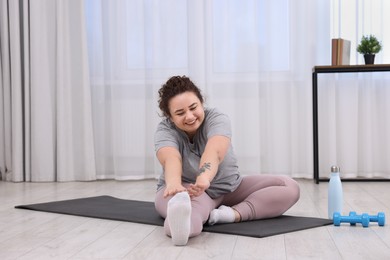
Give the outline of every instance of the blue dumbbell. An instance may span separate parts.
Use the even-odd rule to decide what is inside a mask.
[[[377,222],[379,226],[384,226],[385,224],[385,213],[383,212],[377,212],[379,213],[375,216],[371,216],[370,214],[369,218],[370,216],[370,222]]]
[[[385,224],[385,214],[384,212],[380,212],[376,215],[369,215],[369,221],[372,222],[377,222],[379,226],[384,226]],[[360,216],[355,213],[357,212],[352,211],[348,214],[351,216]],[[351,221],[351,225],[355,225],[357,223],[352,223]]]
[[[333,222],[335,226],[340,226],[340,223],[351,223],[349,224],[354,225],[357,223],[361,223],[363,227],[368,227],[369,225],[370,220],[369,215],[365,213],[361,215],[356,215],[352,214],[348,216],[340,216],[342,215],[338,212],[335,212],[333,215]]]

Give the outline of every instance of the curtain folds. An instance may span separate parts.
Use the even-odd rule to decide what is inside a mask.
[[[313,64],[325,64],[329,57],[329,1],[294,1],[294,5],[289,0],[267,1],[258,0],[246,1],[179,1],[175,0],[159,1],[93,1],[87,1],[88,45],[93,101],[95,142],[98,175],[103,178],[111,177],[121,179],[147,178],[156,174],[154,157],[153,134],[158,121],[157,90],[171,75],[189,75],[204,92],[207,106],[218,107],[230,116],[234,135],[232,141],[239,159],[241,172],[245,174],[264,173],[283,174],[295,177],[312,177],[311,70]]]
[[[390,152],[390,107],[389,103],[390,97],[390,91],[388,83],[390,79],[390,72],[377,72],[373,73],[356,73],[341,75],[320,75],[319,80],[319,133],[320,175],[327,178],[330,164],[335,164],[341,167],[343,177],[352,178],[360,177],[369,178],[390,178],[390,163],[388,159]]]
[[[346,32],[368,32],[373,31],[381,37],[386,34],[368,26],[366,21],[373,17],[382,24],[387,19],[384,12],[361,12],[370,1],[357,1],[348,3],[337,1],[294,1],[282,0],[272,1],[258,0],[240,1],[230,0],[196,1],[158,0],[146,1],[99,1],[91,0],[87,2],[88,45],[91,74],[97,166],[98,175],[102,178],[133,179],[151,177],[156,170],[153,147],[153,132],[159,120],[156,91],[172,75],[189,75],[203,91],[206,97],[206,105],[220,108],[230,116],[234,135],[232,139],[240,164],[242,174],[268,173],[289,175],[293,177],[312,178],[313,168],[311,81],[312,66],[330,64],[331,52],[330,45],[332,37],[343,37]],[[390,177],[390,166],[382,156],[373,158],[373,154],[389,153],[378,141],[388,144],[388,136],[381,127],[385,126],[389,120],[388,116],[379,106],[378,97],[389,96],[383,88],[388,76],[381,74],[373,77],[369,75],[337,76],[333,75],[325,79],[328,83],[320,91],[320,172],[322,177],[328,176],[331,164],[339,165],[347,177]],[[351,64],[361,61],[351,46]],[[384,62],[386,58],[384,51],[378,58],[378,62]],[[351,94],[357,92],[350,86],[359,86],[358,97]],[[333,28],[340,28],[343,33],[337,34]],[[372,137],[374,133],[381,133],[381,138]],[[344,20],[334,18],[341,13]],[[356,19],[355,23],[350,24],[351,18]],[[352,120],[354,124],[342,125]],[[345,77],[353,78],[345,82]],[[344,11],[340,12],[337,3]],[[353,114],[347,113],[352,108]]]
[[[1,52],[2,126],[2,142],[6,142],[1,151],[1,169],[2,179],[16,181],[55,181],[96,180],[96,175],[92,126],[88,60],[87,59],[84,8],[83,2],[78,0],[66,1],[39,0],[33,1],[7,1],[1,0]]]
[[[388,86],[390,78],[390,72],[378,72],[374,73],[351,73],[336,75],[321,75],[319,82],[319,130],[320,177],[327,177],[329,173],[329,165],[334,164],[340,165],[343,177],[384,178],[390,178],[390,162],[387,158],[390,153],[390,134],[389,130],[390,118],[389,110],[390,90]],[[364,64],[363,56],[356,51],[356,47],[363,35],[375,34],[384,46],[383,50],[375,56],[375,64],[390,64],[390,49],[388,48],[390,40],[390,31],[384,29],[386,24],[390,21],[388,14],[390,10],[390,1],[361,0],[357,1],[345,1],[331,0],[331,38],[343,38],[351,41],[351,55],[350,64]]]
[[[355,47],[362,34],[374,33],[384,44],[383,51],[376,56],[376,63],[388,63],[390,34],[384,30],[390,5],[387,1],[289,0],[211,0],[163,0],[33,0],[0,0],[0,172],[2,180],[19,181],[64,181],[110,179],[124,180],[154,178],[161,170],[155,158],[153,139],[156,126],[161,119],[157,104],[157,90],[171,75],[187,75],[200,87],[206,99],[206,106],[219,108],[230,116],[233,130],[233,142],[242,174],[270,173],[302,178],[312,178],[313,167],[311,70],[313,66],[331,64],[331,38],[341,37],[351,40],[351,64],[362,63],[362,57],[356,54]],[[346,177],[379,177],[390,178],[390,163],[387,159],[390,145],[389,88],[389,73],[326,75],[319,77],[320,176],[327,177],[332,164],[337,164]]]

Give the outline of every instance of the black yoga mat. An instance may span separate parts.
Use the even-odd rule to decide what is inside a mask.
[[[15,208],[41,211],[104,219],[115,220],[163,226],[163,219],[159,216],[155,210],[153,202],[140,201],[119,199],[111,196],[99,196],[92,197],[43,203],[17,206]],[[218,224],[211,226],[205,225],[203,231],[209,232],[229,234],[256,237],[264,237],[323,226],[332,224],[332,220],[309,217],[301,217],[285,215],[275,218],[228,224]]]

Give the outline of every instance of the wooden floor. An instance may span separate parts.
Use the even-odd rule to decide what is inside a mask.
[[[264,238],[258,238],[210,233],[205,232],[189,241],[188,245],[184,247],[173,246],[170,239],[164,235],[163,228],[156,226],[72,216],[19,209],[14,209],[16,205],[101,195],[109,195],[125,199],[154,201],[155,180],[145,180],[143,181],[112,181],[53,183],[14,183],[0,182],[0,259],[143,259],[182,259],[186,260],[217,259],[225,260],[230,259],[351,259],[390,259],[390,224],[380,228],[376,223],[372,223],[368,229],[358,225],[354,227],[345,224],[340,227],[328,226]],[[390,182],[343,182],[345,203],[344,208],[344,215],[353,210],[358,213],[367,212],[373,214],[383,210],[388,218],[390,214]],[[314,184],[313,180],[298,180],[301,188],[301,199],[287,214],[312,217],[327,217],[327,183]]]

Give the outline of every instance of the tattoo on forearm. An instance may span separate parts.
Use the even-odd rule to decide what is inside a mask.
[[[201,175],[204,171],[205,173],[206,169],[210,170],[211,166],[211,163],[207,162],[205,163],[200,167],[199,171],[199,175]]]

